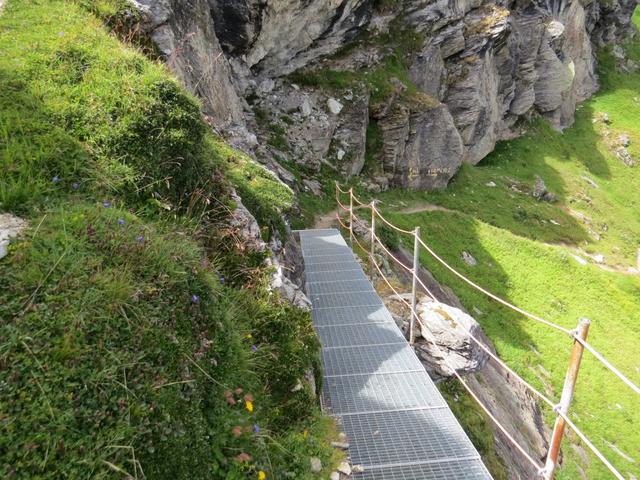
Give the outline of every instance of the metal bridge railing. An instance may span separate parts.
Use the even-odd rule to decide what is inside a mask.
[[[336,182],[336,201],[340,209],[348,213],[348,225],[344,222],[339,212],[336,216],[341,226],[349,231],[349,237],[352,244],[356,244],[370,259],[372,269],[376,270],[387,285],[410,311],[409,341],[412,345],[415,341],[415,326],[417,322],[430,343],[435,347],[452,373],[507,439],[529,463],[537,469],[540,478],[547,480],[553,479],[558,460],[562,438],[566,425],[576,434],[617,479],[625,480],[620,473],[571,420],[568,416],[584,350],[588,351],[611,372],[636,393],[640,395],[640,388],[614,366],[587,341],[590,321],[581,318],[575,330],[570,330],[518,307],[486,290],[453,268],[421,239],[419,226],[412,231],[403,229],[394,225],[385,218],[376,207],[375,201],[365,204],[354,195],[352,188],[345,191]],[[520,382],[536,397],[552,408],[556,415],[556,419],[549,444],[549,448],[544,466],[534,459],[513,437],[452,366],[448,364],[447,359],[430,331],[416,311],[417,288],[418,284],[431,299],[438,301],[419,276],[419,256],[421,247],[452,273],[465,282],[488,297],[526,317],[570,336],[574,340],[560,401],[555,402],[539,391],[520,376],[461,324],[459,324],[476,344],[494,361]],[[414,240],[413,267],[407,266],[391,252],[376,234],[376,220],[402,234],[412,236]],[[377,245],[387,256],[412,276],[412,289],[410,302],[406,301],[388,279],[375,259],[375,249]],[[356,223],[370,232],[369,249],[358,240],[353,230]],[[369,226],[354,213],[356,209],[371,210],[371,217]],[[349,194],[349,206],[342,204],[340,200],[340,194]]]

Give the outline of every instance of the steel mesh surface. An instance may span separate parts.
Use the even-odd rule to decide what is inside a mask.
[[[305,261],[305,271],[313,273],[318,272],[333,272],[335,273],[346,270],[362,270],[360,264],[354,260],[349,262],[340,261],[334,262],[334,261],[323,263],[308,264],[308,266]]]
[[[402,372],[411,371],[424,371],[422,365],[406,342],[402,344],[396,344],[371,347],[355,347],[335,349],[323,349],[322,355],[325,376],[371,374]]]
[[[346,414],[432,407],[445,407],[446,403],[425,371],[390,374],[385,374],[366,376],[328,377],[323,380],[323,404],[330,414]]]
[[[368,413],[342,416],[342,425],[350,445],[349,452],[353,463],[366,466],[385,464],[413,463],[428,460],[479,457],[474,448],[448,407],[443,407],[438,409],[399,411],[392,411],[380,413]]]
[[[306,287],[312,302],[312,319],[323,347],[322,356],[324,371],[322,405],[325,411],[339,417],[350,446],[349,451],[352,464],[364,466],[364,471],[353,476],[354,480],[416,480],[491,479],[478,454],[453,415],[364,273],[359,263],[336,229],[299,231],[305,265]]]
[[[383,305],[381,299],[374,290],[352,293],[336,293],[311,295],[310,298],[313,308],[317,309],[332,308],[341,308],[345,306],[352,306]]]
[[[398,343],[405,344],[406,341],[402,333],[394,323],[388,322],[384,323],[371,324],[328,326],[320,327],[316,327],[318,335],[323,347],[328,348],[357,346],[376,345],[391,343]]]
[[[311,244],[305,246],[302,250],[305,258],[309,258],[318,256],[322,256],[334,254],[346,254],[353,253],[352,249],[347,246],[332,244],[321,243],[317,245]]]
[[[360,266],[355,257],[350,251],[346,253],[336,253],[320,255],[309,256],[305,256],[305,267],[317,264],[323,264],[328,262],[335,263],[352,263]]]
[[[477,459],[465,459],[463,460],[456,460],[442,461],[434,463],[426,463],[415,465],[401,465],[383,468],[371,468],[361,473],[356,473],[352,475],[353,480],[490,480],[491,477],[483,463]]]
[[[312,310],[312,318],[316,326],[343,325],[369,323],[393,322],[393,318],[386,308],[382,305],[368,305],[370,306],[350,307],[344,307],[329,309]]]
[[[364,272],[360,269],[354,269],[352,270],[342,271],[338,277],[334,272],[329,271],[323,272],[306,272],[305,279],[306,277],[306,284],[309,285],[316,283],[334,283],[336,280],[345,281],[364,280],[369,281]]]
[[[374,291],[372,284],[366,279],[348,280],[336,280],[332,282],[308,283],[307,288],[309,295],[316,295],[331,294],[353,292]]]

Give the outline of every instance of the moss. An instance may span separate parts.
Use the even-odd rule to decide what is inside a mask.
[[[491,29],[500,22],[504,21],[509,17],[511,12],[507,9],[496,5],[481,6],[482,16],[480,20],[472,24],[465,24],[465,37],[476,35],[485,35],[489,33]]]

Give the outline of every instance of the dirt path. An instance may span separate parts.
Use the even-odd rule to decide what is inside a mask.
[[[603,262],[599,255],[589,253],[577,246],[570,244],[558,242],[542,242],[546,245],[551,247],[562,248],[568,250],[575,261],[582,265],[590,264],[606,271],[618,273],[626,275],[636,275],[640,274],[639,270],[630,266],[610,265]]]
[[[404,208],[397,211],[397,213],[406,214],[412,214],[419,213],[427,211],[428,212],[439,211],[451,213],[460,213],[455,210],[450,209],[438,205],[425,202],[418,202],[409,207]]]
[[[337,224],[336,215],[338,212],[338,208],[327,213],[322,214],[315,217],[315,222],[311,228],[316,229],[325,229],[335,227]]]

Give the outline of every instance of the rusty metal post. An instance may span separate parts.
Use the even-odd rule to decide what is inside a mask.
[[[353,191],[352,193],[353,188],[351,187],[349,190],[349,227],[350,239],[350,243],[353,249]]]
[[[560,402],[554,409],[567,416],[574,392],[584,348],[582,344],[575,339],[571,353],[569,367],[565,379]],[[550,442],[549,449],[544,469],[544,480],[552,480],[554,477],[554,471],[557,465],[563,435],[566,423],[559,414],[556,419]],[[576,331],[576,337],[586,341],[590,324],[589,319],[583,318],[579,321]]]
[[[372,275],[376,274],[375,273],[374,259],[375,247],[375,218],[376,214],[375,205],[375,200],[372,200],[370,204],[371,210],[371,253],[370,251],[371,259],[371,263]]]
[[[413,345],[415,341],[415,318],[417,314],[416,310],[417,298],[417,282],[419,267],[419,244],[420,228],[418,225],[414,231],[414,255],[413,259],[412,282],[411,309],[411,313],[409,331],[409,341],[410,345]]]

